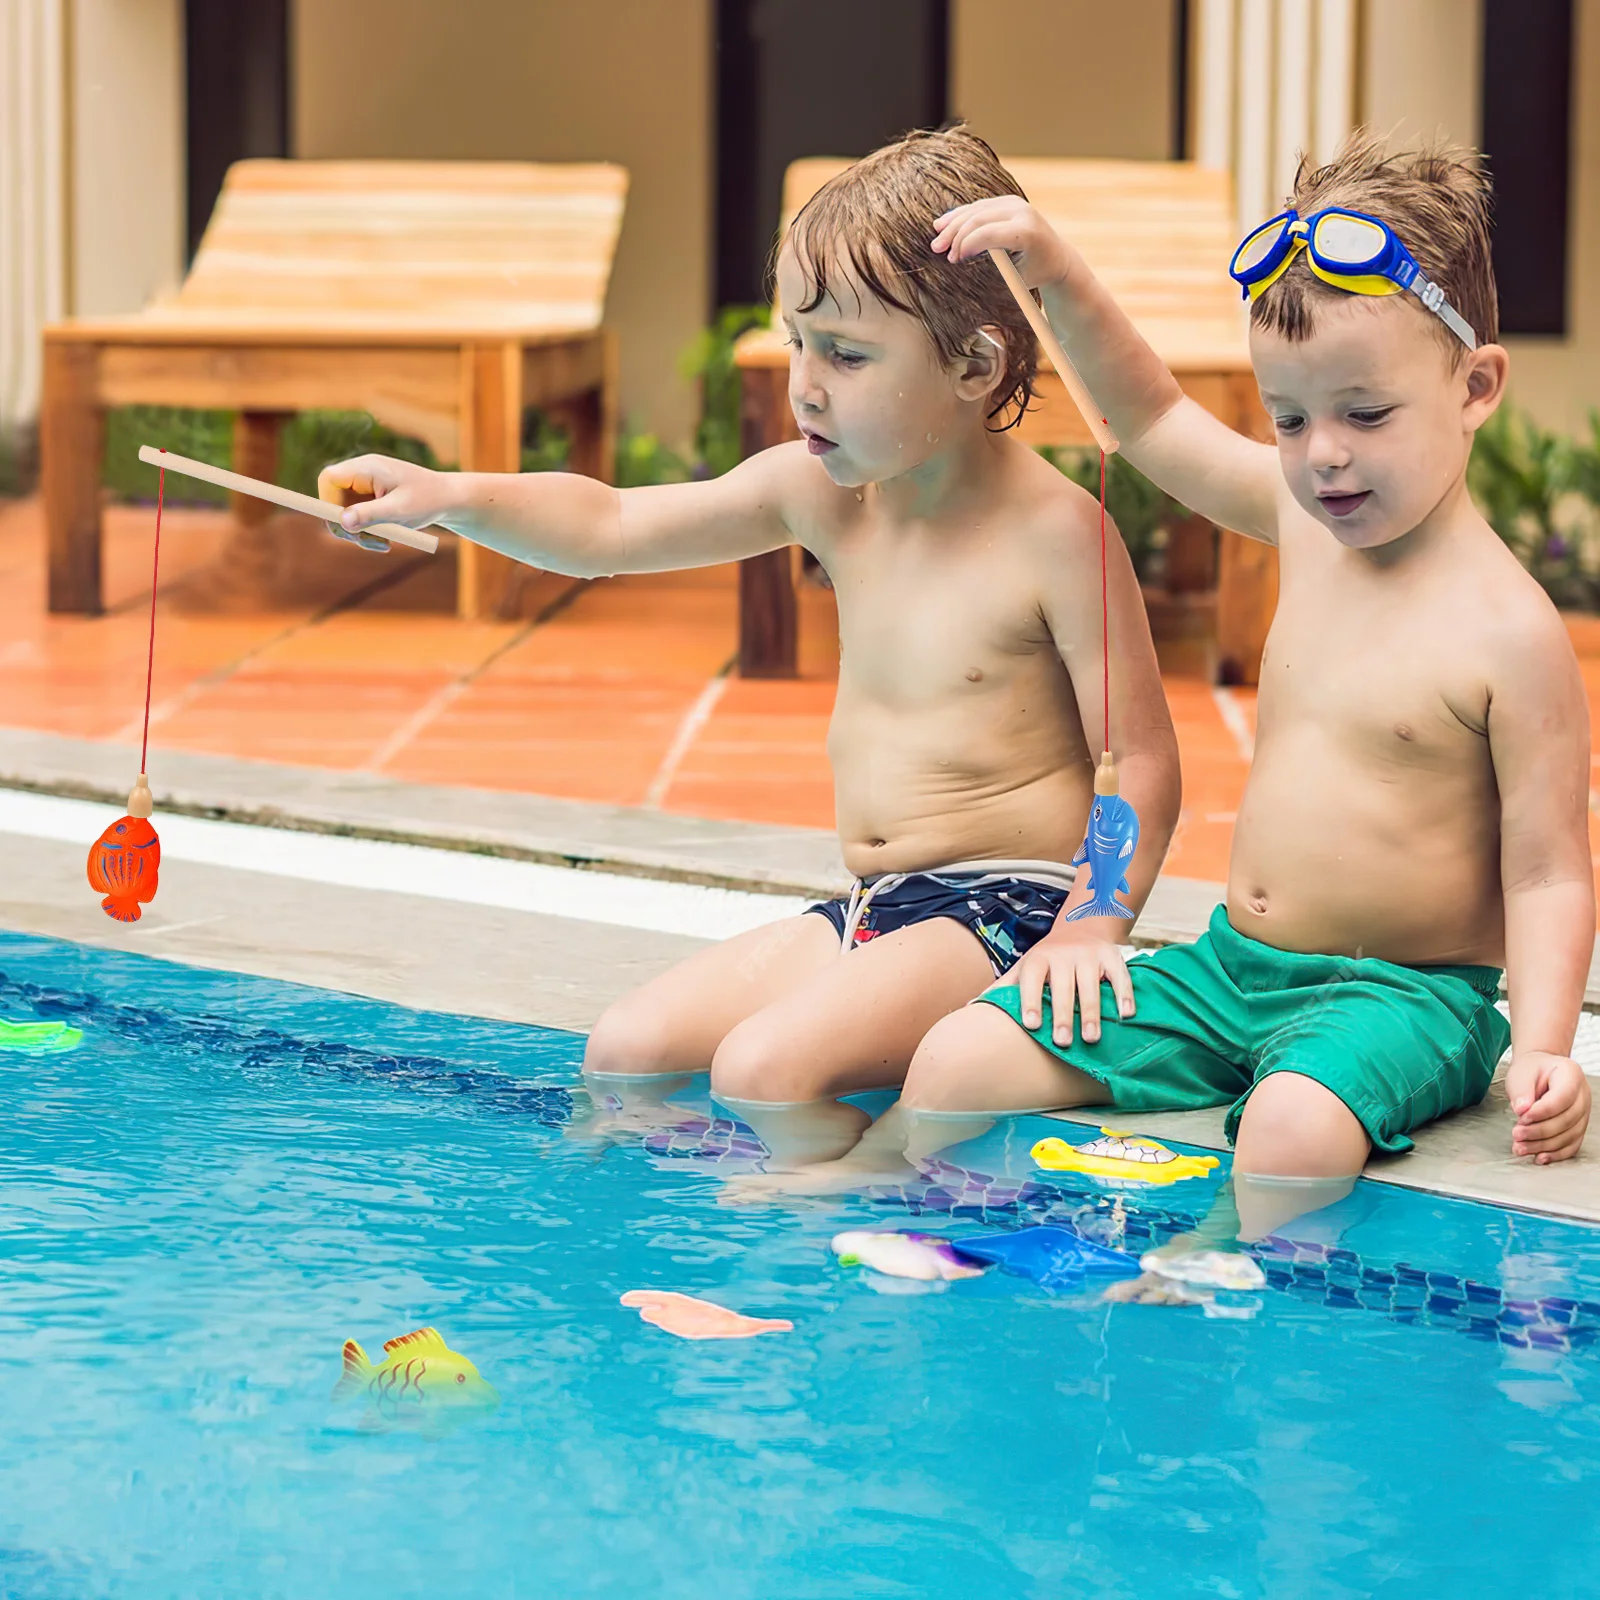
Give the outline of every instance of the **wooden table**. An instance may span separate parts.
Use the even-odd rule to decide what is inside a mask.
[[[106,408],[131,404],[234,409],[234,469],[258,478],[275,478],[280,424],[296,411],[315,408],[363,410],[467,470],[516,471],[525,409],[536,406],[569,432],[573,470],[609,477],[617,419],[615,338],[599,324],[626,191],[626,172],[605,164],[334,162],[248,161],[230,171],[196,260],[177,298],[130,317],[63,322],[45,329],[41,471],[49,550],[49,609],[92,614],[101,611],[100,473]],[[497,616],[516,600],[516,563],[463,541],[459,550],[457,608],[463,617]],[[239,499],[235,512],[248,523],[269,509]]]
[[[1005,164],[1041,211],[1078,246],[1193,399],[1231,426],[1258,438],[1270,436],[1249,362],[1242,311],[1225,266],[1234,243],[1230,177],[1186,163],[1005,158]],[[1167,556],[1168,592],[1180,597],[1215,591],[1218,674],[1222,682],[1255,683],[1277,595],[1276,551],[1225,529],[1218,540],[1207,522],[1194,516],[1170,531]],[[796,672],[797,648],[794,554],[784,549],[741,564],[739,662],[746,677],[793,677]],[[734,352],[741,380],[741,440],[744,455],[800,436],[787,398],[788,356],[780,331],[762,330],[745,335]],[[1093,442],[1058,380],[1041,358],[1038,401],[1017,432],[1032,445],[1087,446]],[[818,157],[793,163],[785,177],[784,227],[811,194],[848,163]]]

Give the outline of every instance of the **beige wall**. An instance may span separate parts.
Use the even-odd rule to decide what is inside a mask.
[[[1482,0],[1366,0],[1361,19],[1362,34],[1359,109],[1363,122],[1406,138],[1440,134],[1467,144],[1476,144],[1479,136],[1479,83],[1482,28]]]
[[[631,171],[630,197],[608,304],[608,319],[621,333],[623,411],[677,445],[689,438],[698,408],[690,387],[676,374],[679,353],[706,321],[710,224],[710,0],[451,0],[297,0],[293,15],[295,154],[304,157],[614,160]]]
[[[1121,0],[1112,6],[1092,0],[956,0],[951,9],[951,100],[953,113],[965,118],[1003,154],[1162,158],[1170,157],[1173,49],[1171,0]]]
[[[184,196],[184,80],[181,0],[74,0],[69,19],[68,67],[69,145],[69,311],[82,316],[136,311],[156,294],[174,289],[182,277]]]

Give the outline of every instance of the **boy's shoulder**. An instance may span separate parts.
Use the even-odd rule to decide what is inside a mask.
[[[1464,540],[1453,564],[1457,581],[1474,603],[1459,616],[1485,643],[1516,655],[1525,655],[1530,647],[1555,646],[1570,653],[1573,647],[1566,623],[1554,600],[1506,543],[1483,518],[1474,515],[1471,539]]]
[[[1437,642],[1440,657],[1468,671],[1492,702],[1496,692],[1551,683],[1557,675],[1569,677],[1577,672],[1576,651],[1566,621],[1550,595],[1488,524],[1477,518],[1471,535],[1450,553],[1447,581],[1439,586],[1427,616],[1418,619],[1420,639]]]
[[[1001,510],[1011,513],[1016,532],[1030,542],[1037,542],[1057,556],[1079,547],[1091,552],[1098,563],[1099,498],[1042,455],[1019,441],[1007,440],[1012,448]],[[1115,528],[1114,519],[1107,515],[1108,534]]]

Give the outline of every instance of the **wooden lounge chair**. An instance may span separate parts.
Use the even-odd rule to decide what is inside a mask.
[[[1230,175],[1182,162],[1001,158],[1043,214],[1078,246],[1191,396],[1235,428],[1267,436],[1246,345],[1246,325],[1236,287],[1224,270],[1236,240]],[[1218,576],[1212,569],[1210,527],[1196,519],[1175,532],[1168,551],[1169,587],[1188,594],[1218,584],[1216,633],[1221,671],[1231,681],[1254,682],[1276,598],[1275,551],[1225,531]],[[782,550],[742,564],[740,669],[749,676],[793,676],[796,646],[792,555]],[[787,356],[780,331],[747,334],[735,353],[742,380],[742,424],[745,453],[797,436],[787,397]],[[1086,445],[1092,442],[1076,409],[1047,364],[1041,362],[1038,403],[1018,432],[1032,444]],[[815,157],[792,163],[785,174],[783,227],[818,188],[849,163]]]
[[[615,338],[599,325],[623,213],[627,173],[609,164],[250,160],[232,166],[188,277],[177,295],[132,316],[58,323],[45,330],[41,449],[51,611],[94,614],[101,609],[100,475],[105,407],[135,403],[235,409],[234,469],[259,478],[274,478],[279,426],[294,411],[313,408],[363,409],[469,470],[517,470],[524,408],[537,406],[570,431],[573,469],[605,477],[611,466],[617,409]],[[465,617],[497,615],[514,592],[513,562],[463,542],[459,550],[458,611]],[[245,520],[265,513],[248,502],[235,507]]]

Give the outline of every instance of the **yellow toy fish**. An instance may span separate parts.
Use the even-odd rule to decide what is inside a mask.
[[[1126,1135],[1102,1127],[1101,1137],[1075,1146],[1058,1137],[1041,1140],[1030,1150],[1033,1161],[1046,1170],[1078,1172],[1118,1187],[1168,1184],[1195,1177],[1203,1177],[1220,1164],[1217,1157],[1181,1155],[1152,1139]]]
[[[343,1347],[343,1371],[332,1395],[336,1401],[349,1399],[364,1391],[370,1404],[361,1426],[377,1431],[411,1427],[425,1432],[441,1432],[477,1413],[497,1408],[500,1396],[468,1358],[450,1349],[437,1329],[425,1327],[384,1343],[385,1362],[374,1366],[357,1340],[347,1340]]]

